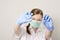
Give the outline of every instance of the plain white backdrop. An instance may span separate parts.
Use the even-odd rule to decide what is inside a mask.
[[[39,8],[43,10],[44,14],[46,13],[50,15],[53,19],[55,28],[52,36],[53,40],[60,40],[60,0],[0,0],[0,40],[11,40],[13,32],[14,24],[15,24],[17,19],[19,16],[19,15],[28,10],[29,11],[33,8]]]

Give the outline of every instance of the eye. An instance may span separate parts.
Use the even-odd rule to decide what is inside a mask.
[[[35,18],[31,18],[34,20],[35,20]]]
[[[38,21],[41,21],[39,18]]]
[[[41,21],[39,18],[37,21]]]

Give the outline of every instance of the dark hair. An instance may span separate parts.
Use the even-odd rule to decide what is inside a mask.
[[[37,8],[33,9],[32,8],[31,13],[33,13],[32,17],[33,16],[35,15],[38,14],[42,15],[43,18],[43,14],[42,10]],[[31,34],[31,33],[29,29],[30,25],[30,23],[29,23],[26,28],[28,29],[26,30],[28,34],[32,35]]]

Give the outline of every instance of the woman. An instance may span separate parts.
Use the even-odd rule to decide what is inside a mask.
[[[31,21],[21,25],[20,27],[19,24],[17,24],[15,29],[15,33],[18,37],[19,38],[14,38],[14,40],[51,40],[51,37],[52,31],[51,31],[47,29],[46,30],[42,29],[45,28],[41,26],[43,17],[43,13],[42,10],[41,10],[37,8],[33,9],[32,8],[31,14],[34,14],[32,16],[32,20]],[[42,28],[41,29],[41,27],[42,27]]]

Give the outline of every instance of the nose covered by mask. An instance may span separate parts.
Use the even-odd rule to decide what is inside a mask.
[[[41,24],[41,21],[32,20],[30,23],[30,26],[33,28],[39,28]]]

